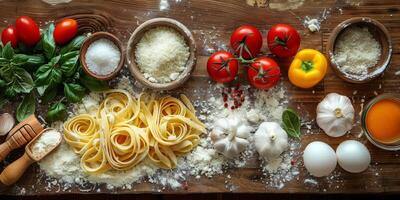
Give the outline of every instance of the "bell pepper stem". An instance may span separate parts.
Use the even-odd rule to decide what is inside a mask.
[[[301,65],[301,69],[306,72],[308,72],[312,70],[314,68],[313,63],[312,61],[303,61]]]

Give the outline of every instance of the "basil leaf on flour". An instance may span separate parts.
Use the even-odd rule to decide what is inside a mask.
[[[35,101],[33,93],[30,93],[26,95],[22,101],[18,106],[16,112],[16,119],[20,122],[22,121],[29,116],[35,113]]]
[[[97,92],[102,91],[109,89],[107,82],[98,80],[92,77],[86,75],[86,74],[82,74],[79,79],[81,84],[82,84],[91,91],[93,92]]]
[[[300,138],[301,131],[300,130],[301,124],[300,119],[297,113],[291,109],[286,109],[282,114],[282,123],[283,121],[282,127],[286,132],[289,136],[296,138]]]
[[[14,54],[14,51],[12,47],[11,48],[11,44],[9,41],[4,47],[2,51],[2,57],[9,60],[13,58]]]
[[[65,105],[61,102],[56,102],[58,103],[53,104],[49,109],[47,113],[46,119],[50,122],[56,121],[58,120],[62,120],[66,118],[67,114],[67,110]]]
[[[55,24],[51,23],[48,28],[42,36],[42,41],[41,39],[42,44],[43,52],[44,50],[44,55],[45,55],[47,59],[49,59],[53,58],[54,54],[55,54],[56,46],[53,36],[54,29],[54,25]]]
[[[78,50],[80,49],[83,42],[85,41],[86,37],[81,35],[76,37],[70,42],[65,46],[61,48],[60,53],[60,54],[64,54],[71,51]]]
[[[69,83],[64,83],[64,95],[67,99],[69,101],[75,103],[81,101],[83,97],[85,94],[85,88],[80,85],[81,84]]]
[[[74,75],[77,70],[79,55],[79,51],[72,51],[62,55],[59,62],[63,73],[66,77],[70,77]]]

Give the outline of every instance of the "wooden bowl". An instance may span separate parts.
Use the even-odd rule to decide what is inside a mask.
[[[122,68],[124,62],[125,56],[123,52],[122,44],[118,38],[112,34],[107,32],[96,32],[87,38],[82,45],[80,51],[80,60],[83,69],[86,74],[100,80],[109,80],[115,77],[119,72]],[[93,73],[95,72],[90,71],[87,65],[85,56],[88,49],[91,44],[95,41],[103,38],[107,39],[113,42],[118,48],[120,52],[121,58],[120,56],[120,61],[118,65],[112,73],[105,75],[100,75]]]
[[[327,45],[327,55],[329,58],[332,67],[335,72],[339,77],[348,82],[353,83],[365,83],[370,81],[376,78],[382,74],[386,70],[389,65],[391,59],[392,49],[392,45],[391,38],[388,31],[383,24],[371,18],[365,17],[355,17],[344,21],[337,26],[332,32],[328,40]],[[381,48],[381,54],[379,59],[376,65],[368,69],[367,75],[356,75],[347,73],[341,70],[337,64],[334,59],[336,41],[344,31],[346,29],[353,26],[367,27],[369,31],[373,36],[380,44]]]
[[[196,54],[196,47],[193,35],[188,28],[181,23],[173,19],[167,18],[154,18],[143,23],[138,27],[135,30],[130,37],[127,46],[127,50],[126,55],[129,69],[133,77],[142,84],[146,87],[157,90],[169,90],[174,89],[182,85],[186,81],[188,80],[195,67],[196,61],[195,52]],[[160,26],[166,26],[174,29],[183,36],[189,48],[190,54],[188,59],[186,63],[186,67],[184,71],[180,73],[177,79],[167,83],[154,83],[145,78],[143,74],[140,70],[135,60],[135,55],[136,47],[137,43],[141,40],[142,36],[149,30]]]

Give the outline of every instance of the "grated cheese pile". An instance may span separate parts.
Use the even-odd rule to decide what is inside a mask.
[[[156,83],[167,83],[177,79],[181,73],[185,70],[187,61],[189,57],[189,49],[182,35],[181,35],[176,31],[168,27],[157,27],[146,32],[137,45],[135,54],[137,63],[144,76],[150,81]]]
[[[340,70],[351,75],[364,76],[368,74],[368,69],[376,65],[379,59],[381,52],[381,47],[379,43],[374,39],[372,34],[369,32],[367,27],[350,27],[345,30],[339,37],[337,40],[338,41],[335,47],[334,54],[334,62],[338,64]]]

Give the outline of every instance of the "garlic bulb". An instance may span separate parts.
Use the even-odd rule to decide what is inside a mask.
[[[288,147],[288,137],[285,131],[281,127],[278,123],[274,122],[263,122],[259,127],[254,136],[255,147],[260,156],[262,156],[266,161],[271,161],[279,157],[281,153],[283,153]]]
[[[326,134],[332,137],[339,137],[344,135],[347,131],[351,130],[353,123],[354,116],[354,112],[355,112],[350,99],[348,97],[334,93],[330,93],[318,104],[317,109],[317,115],[316,120],[319,127],[323,129]]]
[[[0,136],[4,136],[4,135],[8,134],[9,131],[14,127],[15,123],[14,117],[10,114],[8,113],[4,113],[0,115]]]
[[[227,118],[223,118],[216,121],[214,125],[214,128],[211,133],[210,136],[214,144],[214,148],[225,156],[229,158],[233,158],[237,156],[246,149],[249,144],[248,138],[252,129],[251,127],[247,125],[247,121],[239,118],[238,116],[230,116]]]

